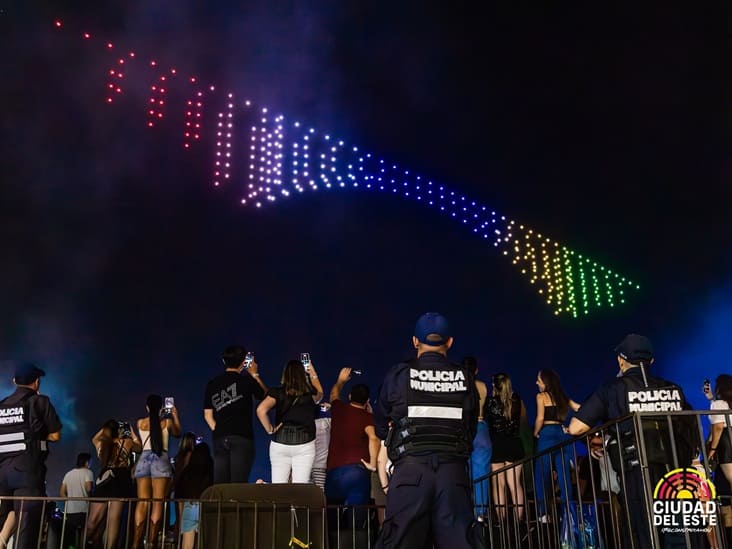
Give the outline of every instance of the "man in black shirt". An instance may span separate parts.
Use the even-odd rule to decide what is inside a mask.
[[[257,364],[253,357],[248,362],[246,350],[240,346],[230,346],[225,349],[221,357],[226,371],[207,382],[203,406],[205,420],[213,432],[214,460],[214,483],[247,482],[254,461],[255,451],[253,438],[252,415],[253,397],[261,401],[267,389],[260,377]]]
[[[0,496],[23,496],[34,497],[45,496],[46,458],[48,454],[47,442],[60,440],[62,424],[48,397],[39,394],[40,378],[45,375],[44,371],[31,364],[21,363],[16,366],[13,380],[16,386],[15,392],[0,402]],[[14,546],[19,549],[24,549],[37,546],[40,530],[43,501],[30,501],[14,500],[12,504],[15,510],[18,529]]]

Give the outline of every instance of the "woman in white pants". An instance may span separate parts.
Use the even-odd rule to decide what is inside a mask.
[[[311,473],[315,456],[315,447],[317,404],[324,394],[316,370],[311,362],[304,363],[296,360],[289,360],[284,368],[280,387],[270,389],[264,399],[257,408],[257,415],[263,427],[273,438],[270,444],[270,458],[272,470],[272,483],[311,483]],[[275,409],[275,422],[271,422],[269,412]]]

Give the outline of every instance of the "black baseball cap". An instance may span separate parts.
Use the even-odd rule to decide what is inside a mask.
[[[14,377],[30,381],[34,381],[40,377],[45,376],[45,371],[37,367],[31,363],[24,362],[16,364],[15,370]]]
[[[654,354],[653,348],[649,339],[645,336],[632,333],[629,334],[616,346],[615,351],[617,355],[631,363],[637,363],[641,362],[648,363],[653,358]]]

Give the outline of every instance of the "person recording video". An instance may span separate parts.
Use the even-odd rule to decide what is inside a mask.
[[[224,366],[224,371],[209,381],[205,389],[203,409],[204,418],[213,435],[214,467],[214,483],[248,482],[255,455],[253,428],[253,400],[263,400],[267,388],[260,376],[257,362],[254,356],[241,346],[235,345],[224,348],[221,359]]]
[[[101,466],[94,485],[93,494],[101,498],[134,498],[136,493],[132,476],[133,452],[139,452],[143,449],[141,442],[130,426],[129,422],[109,419],[91,439]],[[106,548],[116,548],[125,501],[91,502],[87,521],[87,544],[92,547],[100,547],[106,527]]]

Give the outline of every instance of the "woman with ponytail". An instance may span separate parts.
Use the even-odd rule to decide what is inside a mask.
[[[147,397],[146,407],[149,414],[136,422],[142,444],[142,452],[135,466],[135,475],[138,501],[135,511],[135,527],[133,549],[140,549],[146,536],[148,541],[147,548],[158,548],[158,539],[163,528],[164,499],[168,496],[170,483],[173,476],[173,470],[168,455],[168,444],[170,434],[178,438],[181,434],[181,428],[177,410],[174,406],[163,411],[163,398],[158,395],[151,395]],[[150,498],[157,500],[150,505]],[[149,513],[149,529],[147,519]]]

